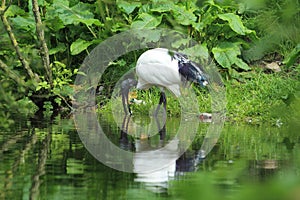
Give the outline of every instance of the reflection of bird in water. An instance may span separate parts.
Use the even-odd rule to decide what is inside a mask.
[[[120,148],[125,149],[123,150],[133,151],[135,150],[134,143],[129,140],[127,132],[128,130],[128,125],[130,120],[130,116],[125,115],[123,120],[122,127],[120,133],[120,138],[119,140]]]
[[[176,137],[169,140],[166,139],[166,126],[160,124],[159,120],[155,116],[157,128],[159,135],[159,143],[154,146],[150,138],[140,139],[135,139],[133,144],[129,138],[132,133],[128,133],[128,125],[131,119],[131,115],[125,115],[123,120],[122,129],[120,133],[120,147],[126,150],[135,152],[132,162],[133,162],[134,171],[136,175],[135,181],[143,183],[147,189],[157,193],[165,192],[168,188],[169,179],[170,180],[174,179],[175,176],[187,171],[193,171],[197,168],[195,167],[200,161],[196,159],[195,154],[185,154],[181,155],[182,151],[180,148],[180,142]]]
[[[206,86],[208,83],[207,78],[203,70],[198,65],[187,58],[187,56],[181,53],[169,51],[168,49],[160,48],[156,48],[147,51],[142,54],[139,58],[136,65],[136,73],[138,77],[137,86],[138,89],[147,89],[153,86],[157,86],[161,89],[159,104],[155,111],[154,115],[158,115],[157,114],[162,103],[164,107],[164,111],[166,111],[166,98],[164,90],[165,88],[169,90],[177,97],[181,95],[180,86],[187,85],[188,80],[189,81],[198,83],[202,86]],[[127,95],[129,91],[125,86],[124,94],[123,103],[124,110],[126,108],[125,103],[128,102],[128,95],[126,100],[126,91]],[[124,80],[124,85],[130,86],[133,81],[129,79],[128,81]],[[128,108],[130,115],[131,113],[130,107],[128,103]],[[126,109],[125,111],[126,115],[127,113]]]
[[[122,126],[120,141],[120,147],[126,150],[133,151],[135,152],[133,159],[133,163],[134,171],[136,175],[135,181],[145,183],[146,188],[154,192],[164,192],[168,187],[168,182],[170,178],[174,177],[176,168],[176,160],[179,156],[179,140],[175,138],[171,141],[167,141],[171,143],[168,148],[165,146],[167,142],[165,140],[166,129],[165,125],[161,125],[158,119],[155,117],[155,121],[159,135],[159,143],[154,146],[151,142],[151,138],[139,139],[134,139],[134,148],[130,143],[128,138],[131,134],[126,131],[128,131],[129,121],[131,120],[131,116],[125,115]],[[163,152],[159,150],[164,149]]]
[[[131,118],[131,116],[129,115],[124,115],[123,121],[120,133],[120,137],[119,141],[120,143],[120,147],[125,150],[131,151],[135,151],[138,146],[142,145],[145,143],[147,147],[148,150],[151,150],[152,147],[149,146],[149,139],[150,141],[149,135],[145,137],[144,138],[142,134],[138,134],[136,133],[132,135],[140,135],[139,140],[137,138],[135,141],[135,145],[134,147],[134,143],[130,143],[133,139],[131,140],[127,137],[131,137],[132,136],[128,136],[133,134],[128,134],[128,130]],[[161,147],[164,145],[164,141],[166,133],[166,128],[164,124],[162,127],[157,117],[155,117],[155,121],[158,133],[159,133],[160,144],[159,147]],[[143,148],[144,151],[147,148]]]

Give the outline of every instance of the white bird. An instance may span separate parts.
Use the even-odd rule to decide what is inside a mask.
[[[177,97],[181,96],[180,87],[185,84],[189,81],[198,83],[202,86],[206,86],[208,83],[207,77],[201,68],[195,63],[188,59],[186,55],[181,53],[170,51],[164,48],[155,48],[145,52],[138,58],[136,66],[136,73],[138,77],[137,89],[147,89],[153,86],[158,86],[161,91],[159,103],[154,115],[156,115],[160,108],[162,103],[166,112],[166,98],[164,90],[165,88],[169,90]]]

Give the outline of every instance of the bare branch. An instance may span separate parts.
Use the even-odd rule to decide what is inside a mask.
[[[4,25],[5,29],[8,34],[12,44],[17,54],[18,58],[22,64],[22,65],[25,69],[30,78],[38,82],[40,81],[38,76],[35,75],[30,67],[28,63],[24,58],[21,52],[17,41],[15,37],[11,27],[4,13],[1,14],[1,19]]]
[[[5,6],[6,2],[6,0],[2,0],[2,6],[1,4],[0,14],[3,15],[1,14],[5,15],[4,14],[8,9],[12,3],[12,0],[10,0],[7,6]]]
[[[32,0],[33,10],[34,15],[36,23],[36,32],[40,43],[41,49],[40,47],[40,52],[43,63],[44,68],[47,74],[48,81],[52,87],[52,74],[50,64],[49,53],[46,41],[45,41],[43,25],[41,19],[39,8],[37,0]]]

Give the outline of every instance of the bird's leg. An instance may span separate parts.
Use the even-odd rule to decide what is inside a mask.
[[[166,105],[167,101],[166,96],[164,92],[161,92],[161,96],[163,100],[162,100],[164,108],[165,113],[166,111]]]
[[[125,89],[126,90],[122,90],[122,98],[123,108],[126,116],[128,114],[129,111],[130,116],[132,114],[131,111],[128,98],[129,90]],[[127,108],[126,110],[126,103],[127,104]],[[127,109],[129,110],[128,111],[127,113]]]
[[[159,103],[155,111],[154,116],[158,116],[156,115],[158,114],[161,104],[163,104],[165,113],[166,111],[166,104],[167,102],[165,93],[162,91],[161,90]]]
[[[123,91],[121,91],[122,95],[122,101],[123,107],[125,114],[126,116],[127,114],[126,103],[124,102],[128,101],[126,99],[126,91],[121,90]]]
[[[133,115],[132,114],[129,102],[128,101],[128,97],[127,100],[127,106],[129,113],[129,115]]]
[[[126,96],[127,106],[129,114],[130,115],[132,115],[132,112],[130,107],[129,98],[129,89]]]

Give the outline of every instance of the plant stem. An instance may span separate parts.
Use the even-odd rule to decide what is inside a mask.
[[[72,112],[74,109],[62,95],[58,94],[57,96],[61,98],[69,108]]]
[[[49,53],[47,45],[45,40],[44,33],[43,25],[42,23],[37,0],[32,0],[33,11],[36,23],[36,31],[38,38],[40,42],[41,49],[40,49],[42,61],[43,61],[43,65],[47,75],[48,81],[52,88],[53,83],[52,82],[52,74],[50,64]]]
[[[87,25],[87,27],[95,39],[97,39],[97,36],[90,26]]]

